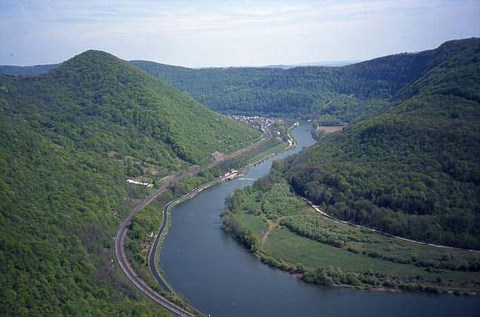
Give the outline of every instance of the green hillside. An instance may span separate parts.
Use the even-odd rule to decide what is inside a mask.
[[[155,180],[196,163],[208,162],[213,151],[229,152],[257,139],[260,133],[215,113],[170,86],[109,54],[96,51],[88,51],[71,59],[55,70],[35,78],[0,77],[0,278],[2,285],[0,289],[0,316],[63,316],[67,315],[88,316],[159,316],[170,315],[139,294],[126,280],[114,260],[112,239],[119,224],[130,208],[126,181],[126,177],[141,176]]]
[[[297,193],[308,198],[336,217],[377,228],[395,234],[420,240],[462,247],[480,249],[480,44],[479,39],[443,44],[443,59],[436,59],[436,65],[410,85],[403,89],[389,110],[379,116],[352,126],[343,133],[330,136],[288,161],[284,172],[286,178]]]
[[[378,113],[386,105],[387,100],[393,95],[389,88],[381,92],[381,88],[386,85],[375,78],[358,78],[354,68],[342,67],[301,67],[290,69],[262,68],[224,68],[194,69],[180,68],[144,61],[132,61],[131,63],[154,75],[171,83],[181,90],[186,92],[196,99],[215,110],[226,113],[256,113],[269,115],[306,116],[333,116],[340,121],[353,121],[363,117],[364,110],[369,109],[368,116]],[[352,91],[359,91],[360,87],[365,90],[374,90],[380,92],[377,96],[366,91],[362,91],[362,95],[355,95]]]
[[[428,58],[424,74],[400,90],[385,112],[370,119],[361,121],[341,131],[323,137],[314,145],[287,159],[275,161],[269,174],[255,182],[253,186],[235,192],[227,201],[227,209],[222,215],[223,228],[268,265],[300,276],[305,281],[326,286],[338,285],[369,289],[392,289],[436,293],[471,294],[478,295],[480,282],[480,252],[471,250],[480,248],[480,39],[446,42]],[[421,241],[458,247],[465,249],[434,246]],[[419,243],[395,237],[390,234],[420,240]],[[306,197],[319,207],[312,208],[302,197]],[[350,224],[336,219],[343,219],[360,226]],[[334,217],[325,216],[320,210]],[[379,233],[378,228],[387,234]]]
[[[130,61],[135,65],[150,73],[171,83],[213,109],[223,112],[263,113],[277,115],[295,115],[312,116],[321,120],[332,119],[349,122],[372,117],[384,111],[402,88],[418,78],[440,63],[445,58],[461,51],[469,44],[470,40],[459,40],[445,43],[437,49],[415,53],[406,53],[382,57],[368,61],[342,67],[300,67],[288,69],[264,68],[225,68],[191,69],[166,65],[143,61]]]
[[[127,63],[103,52],[89,51],[68,61],[50,73],[35,79],[15,79],[7,81],[6,85],[13,84],[14,93],[8,91],[6,95],[15,106],[15,110],[23,113],[28,121],[34,121],[44,132],[66,132],[68,136],[84,148],[95,147],[96,150],[121,152],[148,162],[162,162],[172,167],[179,162],[177,157],[191,163],[205,162],[211,159],[210,154],[215,151],[230,151],[257,136],[257,132],[249,131],[247,135],[243,135],[244,126],[208,110],[186,95],[179,93],[171,86],[153,78]],[[152,142],[161,142],[164,146],[151,147]]]
[[[286,116],[304,116],[317,119],[322,123],[337,123],[346,122],[351,123],[370,118],[381,113],[388,108],[401,90],[436,66],[446,58],[463,50],[473,39],[448,42],[435,49],[416,53],[405,53],[388,56],[342,67],[299,67],[287,69],[275,68],[212,68],[196,69],[167,65],[146,61],[131,61],[130,63],[153,75],[170,83],[212,109],[224,113],[233,113],[260,114]],[[45,65],[28,67],[0,66],[0,73],[12,75],[28,75],[33,76],[52,69],[58,65]]]

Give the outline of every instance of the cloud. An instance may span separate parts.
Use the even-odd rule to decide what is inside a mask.
[[[191,66],[251,65],[346,59],[363,59],[400,51],[429,48],[451,38],[479,36],[480,26],[477,18],[480,11],[480,2],[467,0],[452,1],[438,0],[392,1],[388,0],[364,1],[357,0],[337,1],[158,1],[151,0],[133,1],[124,0],[114,1],[65,1],[40,0],[36,1],[13,1],[0,4],[0,63],[30,63],[57,62],[90,48],[107,50],[124,58],[147,58],[162,62]],[[15,59],[10,55],[15,51]]]

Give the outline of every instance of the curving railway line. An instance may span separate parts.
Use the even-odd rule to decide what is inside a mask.
[[[267,127],[263,127],[263,137],[257,142],[214,161],[201,168],[200,167],[180,174],[166,180],[165,184],[133,208],[125,219],[121,223],[114,240],[115,255],[120,268],[131,282],[136,287],[147,296],[157,303],[178,316],[195,316],[195,315],[178,306],[159,294],[145,283],[136,273],[131,266],[126,256],[125,252],[124,241],[130,224],[134,216],[144,208],[156,199],[167,190],[170,185],[180,180],[194,175],[200,172],[213,167],[227,160],[231,159],[254,149],[269,140],[272,136],[270,131]],[[169,202],[163,211],[164,215],[163,219],[163,223],[155,241],[154,250],[156,250],[159,242],[159,238],[166,228],[168,221],[168,206],[173,202]],[[155,268],[154,256],[151,256],[149,264],[152,272],[155,278],[165,290],[168,290],[168,286],[162,279]]]

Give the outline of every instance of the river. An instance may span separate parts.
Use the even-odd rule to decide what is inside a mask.
[[[260,316],[264,317],[273,316],[279,317],[302,316],[390,316],[438,316],[480,316],[480,299],[476,297],[422,294],[424,293],[376,292],[352,290],[336,288],[324,288],[308,284],[290,275],[262,264],[256,257],[249,253],[232,238],[223,232],[219,216],[224,207],[225,197],[236,189],[254,184],[252,180],[237,180],[221,183],[202,192],[194,198],[175,207],[172,212],[172,226],[162,246],[160,264],[166,278],[176,291],[186,297],[198,309],[213,316],[231,317]],[[315,142],[311,136],[311,125],[306,123],[294,129],[291,133],[298,143],[297,148],[276,156],[276,160],[297,152]],[[268,173],[272,163],[271,159],[252,167],[245,176],[248,179],[255,179]]]

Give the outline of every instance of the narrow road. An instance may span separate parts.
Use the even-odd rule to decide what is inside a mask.
[[[185,195],[177,199],[171,201],[166,204],[163,209],[163,218],[164,220],[158,232],[150,253],[148,258],[150,270],[152,274],[163,290],[168,291],[172,291],[170,287],[167,283],[165,279],[158,273],[156,263],[157,258],[158,246],[163,236],[167,229],[169,210],[177,204],[196,195],[203,190],[218,182],[218,180],[214,180],[212,181],[201,185]],[[197,316],[202,313],[195,308],[196,307],[192,307]]]
[[[115,254],[120,267],[125,274],[137,288],[154,301],[178,316],[194,316],[193,314],[176,305],[157,293],[144,282],[135,272],[128,261],[126,257],[124,246],[124,241],[128,227],[134,215],[148,204],[148,200],[144,200],[139,206],[135,207],[129,215],[122,222],[115,238]],[[153,194],[152,196],[157,197],[167,189],[168,183]]]
[[[262,127],[263,131],[263,135],[260,140],[246,147],[233,152],[222,159],[213,161],[205,166],[196,168],[182,173],[166,180],[165,184],[132,209],[126,218],[122,221],[115,237],[114,249],[117,261],[121,269],[132,283],[142,292],[157,303],[178,316],[196,316],[173,303],[159,294],[150,287],[135,273],[128,260],[125,253],[124,242],[128,228],[134,216],[144,208],[156,199],[167,190],[170,185],[180,180],[194,175],[202,171],[212,168],[225,161],[231,159],[254,149],[269,140],[272,136],[268,127]],[[168,223],[168,208],[164,208],[164,213],[163,222],[155,243],[157,248],[159,237],[165,229]],[[155,263],[150,260],[150,264],[155,278],[160,284],[163,289],[168,289],[168,287],[161,278],[155,268]]]
[[[170,290],[169,286],[166,283],[162,278],[158,272],[156,268],[156,262],[155,264],[156,256],[156,250],[158,249],[158,245],[165,230],[167,226],[168,221],[165,221],[165,219],[168,219],[168,211],[173,201],[166,204],[163,209],[163,218],[164,220],[159,230],[153,245],[151,249],[151,253],[149,256],[149,264],[150,270],[155,279],[159,284],[163,290],[168,291]]]
[[[324,217],[336,223],[349,225],[355,227],[373,232],[379,234],[392,238],[393,238],[414,244],[439,248],[466,251],[474,253],[480,253],[479,250],[466,249],[430,243],[425,242],[406,238],[399,236],[394,235],[380,230],[361,225],[347,221],[338,219],[332,216],[321,210],[319,206],[315,205],[309,200],[301,196],[298,196],[314,209],[315,211],[319,213]]]

